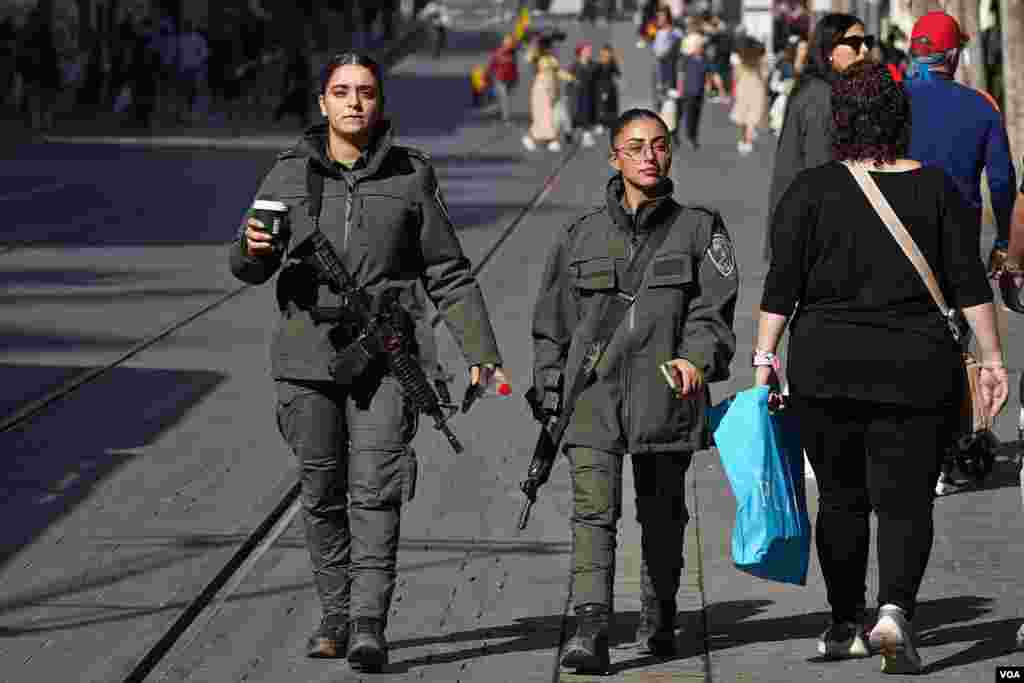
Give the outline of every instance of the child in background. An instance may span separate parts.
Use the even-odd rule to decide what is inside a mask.
[[[519,77],[518,68],[516,60],[516,51],[518,47],[518,41],[514,35],[509,34],[505,36],[502,43],[492,54],[487,67],[487,73],[493,84],[493,89],[498,101],[502,120],[506,125],[511,123],[511,108],[510,97],[518,83]]]

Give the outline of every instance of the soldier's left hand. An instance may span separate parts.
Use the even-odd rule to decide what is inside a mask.
[[[666,364],[670,367],[677,386],[677,397],[684,399],[692,398],[704,387],[704,380],[702,372],[686,359],[673,359]]]
[[[499,385],[507,385],[511,388],[504,372],[500,366],[496,366],[492,364],[484,364],[483,366],[477,365],[471,366],[470,371],[470,385],[479,384],[485,387],[492,381]]]

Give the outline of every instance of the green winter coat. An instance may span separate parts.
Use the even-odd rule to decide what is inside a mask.
[[[739,282],[732,244],[719,213],[698,207],[681,207],[671,197],[671,181],[662,197],[643,204],[634,216],[622,208],[623,180],[617,175],[609,182],[605,205],[580,217],[559,238],[550,253],[535,307],[533,325],[535,387],[541,396],[557,389],[562,373],[570,382],[584,344],[574,343],[587,333],[578,326],[600,297],[613,296],[634,252],[657,226],[681,213],[648,268],[646,284],[610,342],[596,370],[596,380],[579,395],[562,447],[581,446],[631,454],[692,451],[705,447],[705,414],[709,392],[684,401],[674,395],[657,366],[674,358],[687,359],[703,372],[706,383],[727,379],[736,341],[732,327]]]
[[[341,306],[341,298],[320,281],[311,265],[309,238],[314,226],[307,212],[307,164],[325,177],[320,227],[358,283],[374,295],[395,287],[407,293],[419,280],[440,312],[469,365],[502,362],[484,300],[450,220],[433,169],[424,152],[393,144],[391,127],[385,121],[368,150],[351,170],[344,169],[326,155],[327,125],[312,126],[295,147],[281,154],[261,185],[257,196],[276,198],[288,204],[291,234],[286,250],[267,257],[251,257],[246,253],[243,224],[239,238],[229,248],[231,272],[243,282],[257,285],[267,281],[280,269],[276,287],[280,317],[271,347],[272,375],[277,380],[331,381],[329,367],[338,350],[350,340],[340,340],[329,323],[313,323],[310,308]]]

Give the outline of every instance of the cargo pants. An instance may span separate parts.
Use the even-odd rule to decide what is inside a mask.
[[[418,415],[404,399],[400,385],[394,377],[377,373],[375,377],[362,377],[359,385],[348,388],[325,382],[277,382],[278,399],[277,416],[279,429],[298,461],[300,471],[302,519],[316,587],[325,615],[386,619],[395,585],[401,504],[414,496],[417,467],[415,454],[409,444],[417,429]]]
[[[575,608],[596,603],[613,608],[617,522],[621,516],[623,454],[585,447],[570,447],[566,453],[570,461],[573,490],[573,514],[571,520],[573,536],[573,600]],[[683,560],[684,533],[689,517],[685,502],[685,476],[692,458],[691,452],[631,456],[636,500],[637,520],[641,526],[641,538],[645,591],[649,585],[659,600],[674,600],[679,587]]]

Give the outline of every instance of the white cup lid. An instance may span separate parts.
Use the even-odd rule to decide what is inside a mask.
[[[275,200],[264,200],[260,199],[253,202],[253,209],[258,210],[262,210],[278,212],[288,212],[288,206],[283,202]]]

